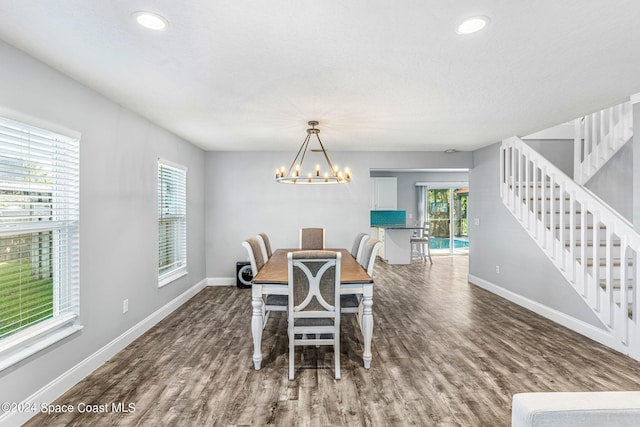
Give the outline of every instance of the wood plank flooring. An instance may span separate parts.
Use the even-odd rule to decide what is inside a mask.
[[[371,370],[362,368],[362,343],[354,316],[343,316],[341,354],[342,380],[334,380],[332,348],[298,348],[296,355],[296,381],[287,380],[288,348],[285,313],[274,314],[263,334],[263,369],[253,370],[250,322],[250,289],[208,287],[56,401],[57,404],[90,404],[135,403],[135,412],[78,413],[35,416],[27,426],[159,426],[299,425],[318,426],[510,426],[512,394],[522,391],[577,391],[640,390],[640,363],[613,351],[488,292],[467,283],[468,263],[467,256],[435,256],[433,265],[416,262],[409,266],[389,266],[379,261],[375,268],[373,358]]]

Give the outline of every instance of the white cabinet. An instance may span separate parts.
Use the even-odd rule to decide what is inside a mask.
[[[371,177],[371,210],[397,210],[397,177]]]

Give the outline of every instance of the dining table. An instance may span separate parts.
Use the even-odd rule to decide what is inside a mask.
[[[254,347],[253,362],[256,370],[261,369],[262,356],[261,349],[262,333],[265,322],[265,299],[267,295],[288,295],[288,264],[287,253],[301,250],[297,249],[280,249],[276,250],[258,273],[252,280],[252,320],[251,324]],[[362,356],[364,367],[368,369],[372,361],[371,345],[373,330],[373,279],[351,254],[348,249],[324,249],[341,253],[340,290],[340,295],[355,295],[361,299],[362,309],[362,315],[360,326],[364,343]]]

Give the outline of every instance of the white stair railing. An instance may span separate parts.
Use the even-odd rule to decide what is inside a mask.
[[[618,345],[616,349],[640,360],[640,330],[637,325],[640,296],[638,289],[640,258],[640,235],[634,231],[630,224],[586,189],[578,184],[516,136],[502,142],[500,160],[500,194],[504,203],[545,253],[606,326]]]
[[[579,184],[585,184],[633,135],[633,119],[632,106],[630,102],[626,102],[591,114],[575,120],[574,153],[574,180]]]

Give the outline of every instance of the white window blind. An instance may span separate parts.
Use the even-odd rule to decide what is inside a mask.
[[[27,347],[33,352],[34,341],[51,339],[51,332],[74,322],[79,312],[79,140],[5,118],[0,118],[0,357]],[[6,366],[0,363],[0,369]]]
[[[186,222],[186,184],[187,168],[163,160],[158,160],[158,254],[159,260],[158,267],[159,287],[164,285],[187,273]]]

